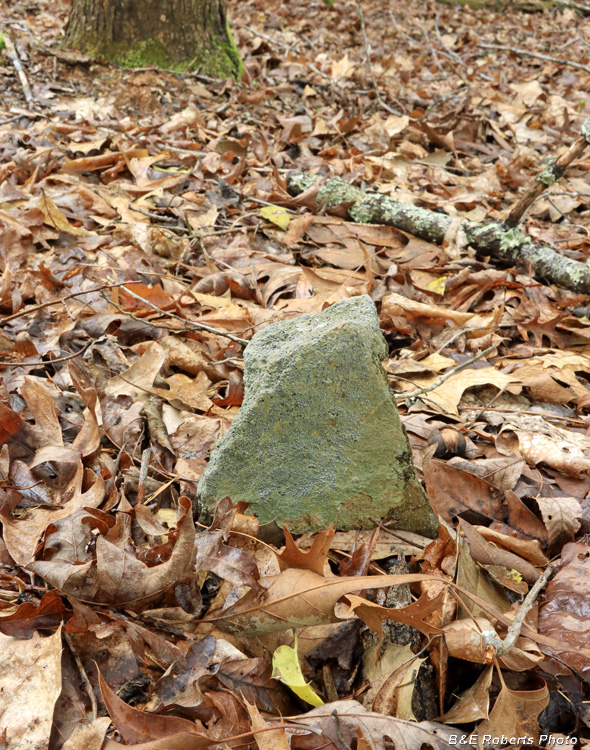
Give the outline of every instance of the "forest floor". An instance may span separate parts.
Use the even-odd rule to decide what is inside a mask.
[[[230,22],[247,71],[241,83],[147,69],[121,70],[58,48],[69,6],[61,0],[16,0],[0,5],[0,230],[0,748],[8,750],[193,749],[209,747],[347,750],[444,748],[477,731],[482,744],[547,745],[549,741],[590,746],[590,327],[589,298],[536,279],[529,266],[502,268],[453,245],[439,247],[390,227],[354,224],[320,207],[304,208],[284,190],[290,170],[320,172],[456,218],[501,220],[547,162],[572,144],[590,110],[590,21],[567,6],[543,13],[462,9],[428,2],[363,1],[371,64],[380,94],[376,97],[355,0],[336,0],[333,9],[313,0],[230,2]],[[405,531],[326,532],[296,540],[261,541],[256,520],[226,503],[211,527],[194,532],[195,488],[212,448],[238,412],[243,396],[243,341],[265,326],[365,292],[373,296],[390,353],[385,365],[413,449],[415,466],[441,524],[435,541]],[[523,232],[585,262],[590,248],[590,157],[582,155],[528,212]],[[381,658],[373,631],[396,619],[404,627],[385,627]],[[12,43],[21,62],[28,90],[7,53]],[[516,616],[515,637],[501,643]]]

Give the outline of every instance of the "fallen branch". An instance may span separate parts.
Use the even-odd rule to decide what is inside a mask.
[[[360,223],[389,225],[429,242],[442,245],[455,218],[396,200],[383,194],[366,192],[339,179],[325,179],[317,175],[293,171],[287,178],[287,191],[293,197],[308,193],[304,198],[329,208],[339,207],[340,215],[344,211],[351,220]],[[536,277],[583,294],[590,294],[590,265],[564,256],[547,244],[534,242],[515,227],[496,222],[481,224],[465,220],[460,225],[468,242],[480,256],[493,258],[503,264],[515,266],[525,264],[530,267]],[[586,120],[582,128],[583,137],[587,144],[590,140],[590,120]],[[561,162],[577,151],[582,142],[578,138],[574,145],[562,158]],[[518,215],[515,207],[512,221]],[[541,191],[547,186],[543,181]]]
[[[497,655],[501,656],[511,651],[520,635],[522,629],[527,615],[530,611],[543,588],[547,585],[549,579],[555,567],[550,564],[532,587],[526,596],[515,616],[513,622],[508,628],[506,636],[497,651]]]
[[[511,52],[520,56],[526,56],[531,57],[545,61],[555,63],[562,66],[567,66],[590,73],[590,68],[586,65],[569,60],[559,58],[506,45],[479,43],[477,46],[484,49],[495,50],[502,50]]]
[[[247,346],[249,341],[222,330],[212,327],[200,322],[186,319],[167,311],[163,310],[150,301],[136,294],[129,289],[125,289],[126,293],[137,300],[153,309],[162,315],[182,322],[187,330],[204,331],[229,339],[243,346]]]
[[[574,9],[580,12],[584,15],[590,15],[590,7],[570,0],[553,0],[553,5],[561,6],[569,8]]]
[[[6,53],[13,64],[21,83],[27,104],[31,105],[35,101],[25,72],[22,63],[15,46],[11,39],[8,35],[4,34],[3,37]]]
[[[142,283],[138,281],[126,281],[112,284],[102,284],[99,286],[69,294],[53,300],[22,309],[16,313],[0,318],[0,326],[3,326],[9,322],[48,307],[58,305],[70,299],[92,293],[97,292],[102,292],[102,290]]]
[[[36,367],[34,368],[49,366],[76,358],[84,354],[95,341],[88,342],[77,352],[64,356],[50,360],[38,360],[26,362],[22,361],[14,362],[6,362],[0,359],[0,369],[19,367]]]
[[[469,367],[476,362],[494,351],[497,347],[493,345],[452,368],[428,386],[423,388],[419,388],[408,392],[401,392],[396,395],[397,401],[402,403],[409,399],[415,399],[437,388],[454,375]],[[465,332],[462,330],[461,335]],[[449,345],[446,343],[445,347]]]

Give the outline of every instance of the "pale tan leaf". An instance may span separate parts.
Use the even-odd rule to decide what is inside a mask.
[[[487,719],[489,714],[490,689],[493,673],[493,666],[486,667],[474,684],[469,688],[460,694],[450,710],[440,717],[439,720],[450,724],[455,724],[470,723],[482,719]]]
[[[6,730],[7,747],[21,750],[37,750],[48,747],[55,704],[61,692],[62,680],[61,675],[62,637],[61,628],[48,637],[42,637],[36,632],[29,641],[0,634],[0,726]]]

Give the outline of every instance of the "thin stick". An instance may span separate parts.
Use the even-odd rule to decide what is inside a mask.
[[[370,53],[366,30],[365,19],[362,4],[362,0],[358,0],[358,10],[361,26],[363,41],[367,64],[376,98],[379,104],[387,111],[391,114],[399,116],[402,113],[392,108],[385,102],[383,100],[379,91],[377,81],[375,77],[370,57]]]
[[[430,385],[413,391],[399,393],[396,397],[401,401],[410,398],[415,398],[434,390],[444,383],[446,380],[492,352],[497,348],[494,344],[468,360],[454,367]]]
[[[476,419],[488,411],[493,411],[503,413],[512,413],[537,416],[549,421],[561,421],[572,424],[578,425],[582,427],[586,426],[586,422],[584,420],[573,417],[569,417],[556,415],[546,412],[537,412],[529,410],[514,409],[501,407],[496,407],[488,405],[481,408],[478,412]],[[471,410],[476,410],[472,406]],[[472,420],[471,424],[473,424],[475,420]]]
[[[26,102],[30,105],[34,103],[34,98],[25,72],[21,61],[15,46],[10,37],[5,33],[3,37],[7,55],[13,64],[22,86]]]
[[[139,473],[139,478],[137,494],[137,505],[143,504],[145,496],[145,484],[147,479],[151,454],[151,448],[148,447],[143,451],[141,461]]]
[[[249,341],[199,322],[190,321],[167,311],[163,310],[148,300],[139,296],[127,289],[126,293],[142,303],[147,305],[162,315],[181,321],[186,326],[187,330],[203,330],[229,339],[244,346],[248,345]]]
[[[543,60],[549,62],[553,62],[558,64],[575,68],[590,74],[590,69],[588,66],[568,60],[566,60],[547,55],[505,45],[483,43],[479,43],[477,46],[481,48],[501,50],[512,52],[518,55],[531,57]]]
[[[100,292],[107,289],[142,283],[138,281],[128,281],[112,284],[105,284],[89,289],[83,291],[75,292],[55,300],[35,305],[31,307],[23,309],[18,312],[0,319],[0,326],[4,325],[9,322],[16,319],[48,307],[56,305],[73,298],[96,292]]]
[[[176,220],[170,217],[164,216],[147,211],[139,207],[131,205],[130,203],[129,208],[132,210],[142,215],[155,220],[168,224],[170,224],[172,228],[177,229],[184,231],[187,231],[186,228],[178,224]]]
[[[78,653],[73,643],[71,636],[64,629],[63,635],[78,669],[85,689],[90,699],[92,710],[92,715],[93,721],[96,721],[98,714],[96,697],[93,689],[85,669]]]
[[[527,615],[532,608],[540,592],[546,585],[553,571],[554,567],[549,565],[530,590],[519,608],[512,623],[508,628],[507,634],[502,642],[502,646],[497,651],[497,656],[501,656],[509,652],[514,646],[519,636]]]
[[[13,122],[26,116],[27,115],[19,114],[0,121],[0,126]]]
[[[435,31],[438,39],[440,43],[444,48],[447,52],[450,57],[463,67],[467,69],[469,67],[462,59],[459,55],[450,49],[444,40],[441,34],[439,27],[439,13],[437,10],[437,14],[435,22]]]
[[[69,355],[46,361],[40,360],[29,362],[4,362],[0,360],[0,369],[16,367],[28,367],[35,366],[35,367],[51,365],[70,360],[80,356],[86,352],[95,341],[90,341],[77,352]]]
[[[295,47],[274,39],[262,33],[255,30],[249,26],[244,24],[243,27],[249,31],[254,35],[267,41],[272,44],[280,47],[289,51],[297,53],[297,49]]]
[[[548,187],[562,177],[567,167],[575,160],[580,157],[589,144],[588,138],[583,131],[590,131],[590,119],[587,119],[582,128],[583,132],[571,145],[566,152],[561,155],[552,163],[548,163],[544,170],[538,175],[535,182],[524,194],[511,209],[507,218],[504,223],[506,227],[514,227],[518,226],[529,207],[546,191]]]

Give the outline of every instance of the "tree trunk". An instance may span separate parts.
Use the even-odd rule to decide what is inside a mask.
[[[141,67],[149,65],[180,70],[197,70],[216,77],[240,76],[242,65],[227,22],[225,0],[72,0],[70,14],[65,34],[65,44],[93,57],[118,64],[122,67]]]

